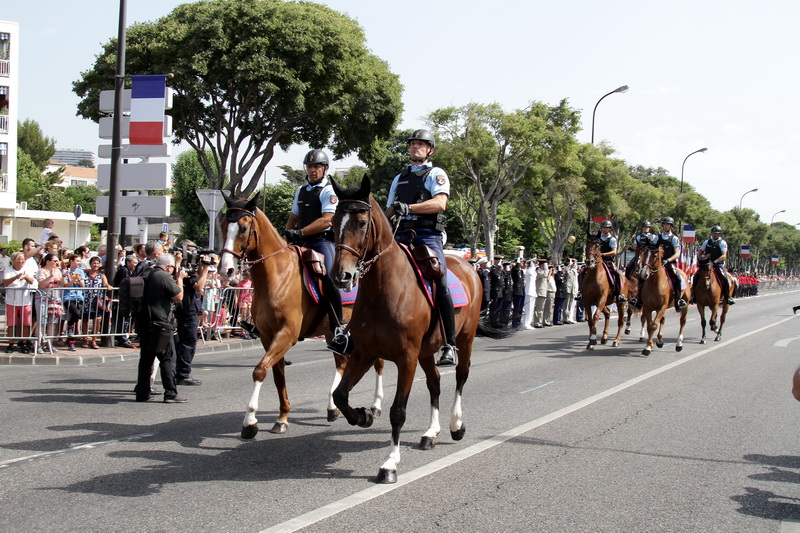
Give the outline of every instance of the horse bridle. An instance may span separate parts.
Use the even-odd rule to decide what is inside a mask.
[[[248,233],[247,238],[244,244],[241,248],[241,253],[236,253],[235,251],[225,248],[222,249],[222,253],[229,253],[239,261],[239,267],[242,271],[248,269],[255,265],[264,261],[269,258],[282,252],[290,246],[288,243],[284,246],[276,251],[251,261],[245,257],[251,241],[255,237],[255,243],[258,247],[258,235],[253,229],[253,223],[248,225]],[[253,221],[257,220],[254,212],[242,208],[234,207],[229,207],[227,211],[240,211],[246,215],[252,217]],[[236,222],[232,220],[231,222]]]
[[[352,199],[340,199],[339,201],[343,212],[348,213],[354,213],[362,211],[368,211],[368,227],[359,246],[362,250],[361,252],[349,246],[339,243],[335,246],[337,250],[343,250],[355,256],[357,260],[354,277],[354,282],[366,274],[373,264],[379,259],[381,255],[389,249],[388,247],[378,252],[369,259],[365,259],[368,248],[368,239],[371,237],[374,243],[377,243],[377,230],[372,217],[372,205],[368,202],[362,200]],[[355,207],[346,207],[345,204],[354,204]],[[395,228],[394,233],[396,233],[399,222]]]

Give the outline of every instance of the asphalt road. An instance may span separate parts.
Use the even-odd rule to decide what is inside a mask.
[[[134,403],[132,391],[136,372],[134,360],[81,367],[3,366],[0,374],[0,531],[45,531],[366,531],[800,531],[800,454],[797,449],[800,404],[790,396],[791,375],[800,362],[800,318],[792,316],[791,307],[800,303],[800,290],[742,299],[733,307],[721,341],[701,345],[697,311],[691,308],[683,352],[675,352],[677,314],[669,312],[664,347],[643,358],[638,335],[624,337],[621,347],[586,350],[587,326],[580,324],[524,332],[504,341],[477,340],[463,405],[467,434],[461,442],[453,442],[447,429],[454,384],[453,370],[443,369],[442,432],[434,450],[422,451],[415,447],[429,420],[428,396],[419,370],[402,436],[398,484],[375,485],[374,478],[389,452],[389,408],[394,392],[395,368],[386,365],[384,415],[369,429],[351,427],[343,420],[326,422],[326,398],[333,375],[333,362],[320,341],[303,341],[289,353],[294,364],[287,368],[292,411],[287,435],[267,433],[277,415],[277,398],[269,376],[261,392],[260,433],[250,442],[238,438],[245,407],[251,391],[251,369],[261,354],[255,350],[197,356],[194,375],[204,381],[201,387],[184,388],[189,404]],[[374,382],[369,374],[350,395],[354,406],[369,406]]]

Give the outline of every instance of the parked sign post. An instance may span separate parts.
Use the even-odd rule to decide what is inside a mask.
[[[209,230],[209,243],[208,247],[211,251],[215,249],[215,224],[217,214],[225,202],[223,194],[220,190],[213,189],[207,190],[200,190],[196,190],[196,193],[208,215],[210,219]]]

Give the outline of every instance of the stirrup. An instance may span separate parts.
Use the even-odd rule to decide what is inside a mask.
[[[351,338],[349,334],[346,330],[346,325],[344,324],[337,327],[334,331],[333,337],[327,344],[328,349],[342,355],[349,355],[353,350],[354,346]]]
[[[437,366],[451,366],[457,364],[457,351],[455,347],[445,344],[441,349],[441,354],[437,362]]]
[[[624,295],[620,294],[619,293],[616,297],[616,301],[619,303],[623,303],[628,301],[628,300]]]
[[[676,311],[682,311],[687,305],[686,301],[681,298],[676,301],[675,306]]]

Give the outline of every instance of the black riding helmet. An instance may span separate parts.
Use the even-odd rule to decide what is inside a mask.
[[[609,220],[605,220],[601,223],[600,227],[603,228],[612,228],[612,222]]]
[[[642,224],[642,227],[647,227],[651,228],[652,226],[651,222],[649,220],[645,220]]]
[[[665,217],[661,220],[662,224],[669,224],[674,226],[674,220],[672,217],[666,216],[668,217]]]
[[[426,142],[430,145],[431,149],[435,149],[435,140],[434,136],[429,130],[420,129],[415,131],[407,138],[407,144],[414,140]]]
[[[329,168],[329,160],[327,154],[321,150],[316,149],[308,152],[304,158],[303,163],[304,166],[314,164],[321,164]]]
[[[711,233],[722,233],[722,229],[721,226],[717,225],[716,225],[711,228]]]

